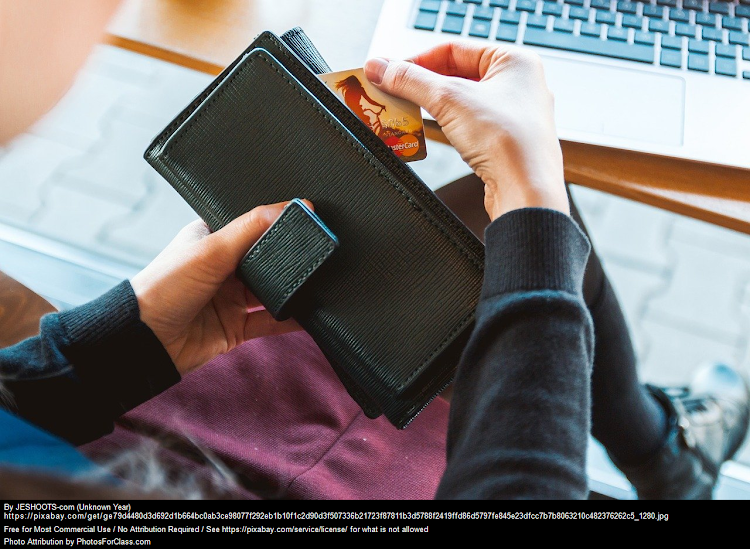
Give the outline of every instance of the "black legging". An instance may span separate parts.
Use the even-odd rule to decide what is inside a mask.
[[[592,379],[592,435],[602,443],[612,457],[621,464],[636,464],[646,459],[662,446],[666,437],[666,420],[664,410],[638,380],[635,354],[626,324],[616,296],[593,247],[584,276],[583,294],[593,320],[595,335],[595,352]],[[481,240],[488,221],[483,205],[484,187],[480,179],[472,174],[439,189],[436,193],[469,227]],[[571,214],[584,232],[588,233],[571,196]]]

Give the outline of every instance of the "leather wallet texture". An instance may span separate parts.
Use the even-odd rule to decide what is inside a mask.
[[[290,236],[277,248],[289,250],[289,241],[321,248],[298,254],[302,261],[324,254],[324,259],[301,278],[280,274],[295,268],[295,260],[275,260],[240,266],[239,275],[249,287],[262,285],[266,294],[286,293],[273,286],[275,278],[293,288],[294,300],[280,303],[278,312],[291,314],[319,345],[351,395],[371,418],[383,413],[396,426],[403,429],[450,381],[471,328],[483,278],[484,246],[407,166],[336,97],[292,51],[273,34],[265,32],[156,138],[144,155],[148,162],[169,181],[214,231],[258,205],[300,198],[310,199],[326,231],[338,242],[334,250],[325,248],[322,239]],[[304,217],[276,231],[296,232],[313,230]]]

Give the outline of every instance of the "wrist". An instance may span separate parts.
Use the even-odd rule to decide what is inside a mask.
[[[527,180],[505,181],[499,184],[485,183],[485,207],[491,220],[494,220],[510,211],[527,208],[541,208],[559,211],[566,215],[570,214],[569,202],[564,182],[561,177],[558,181],[544,185],[535,185]]]
[[[150,329],[156,338],[161,344],[174,363],[177,364],[177,358],[169,342],[165,337],[159,321],[159,316],[156,310],[155,304],[159,302],[160,297],[154,294],[153,285],[149,284],[148,277],[144,276],[143,271],[133,277],[130,281],[131,286],[137,302],[140,321]],[[185,373],[178,367],[181,374]],[[164,299],[162,295],[162,304]]]
[[[561,152],[559,146],[545,155],[538,155],[532,160],[525,159],[519,151],[514,154],[496,155],[498,161],[478,174],[485,184],[485,207],[492,220],[510,211],[526,208],[544,208],[558,211],[570,215],[569,201],[565,184]]]
[[[148,326],[161,341],[155,329],[154,323],[149,314],[151,309],[148,297],[148,285],[143,283],[141,277],[141,273],[137,273],[130,281],[131,286],[138,305],[139,315],[141,321]]]

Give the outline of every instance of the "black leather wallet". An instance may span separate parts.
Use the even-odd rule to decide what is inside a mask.
[[[279,219],[253,247],[238,268],[238,275],[277,319],[291,315],[315,339],[350,394],[371,418],[383,413],[396,426],[403,429],[450,381],[471,329],[483,278],[484,246],[399,158],[319,80],[309,65],[276,36],[265,31],[151,143],[144,157],[187,201],[214,231],[256,206],[301,197],[313,202],[315,214],[299,200],[293,201]]]

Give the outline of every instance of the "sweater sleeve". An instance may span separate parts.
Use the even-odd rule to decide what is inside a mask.
[[[180,377],[168,354],[151,330],[141,322],[137,299],[127,280],[92,302],[71,310],[42,317],[39,335],[0,351],[0,385],[5,387],[0,397],[0,405],[38,426],[75,444],[88,442],[112,431],[114,419],[179,381]]]
[[[590,317],[582,296],[582,280],[590,248],[588,240],[571,218],[559,212],[543,209],[524,209],[507,213],[493,222],[486,231],[486,271],[475,327],[458,368],[451,405],[447,446],[447,467],[437,492],[437,498],[488,499],[584,499],[588,494],[585,461],[590,419],[589,387],[593,356],[593,330]]]

